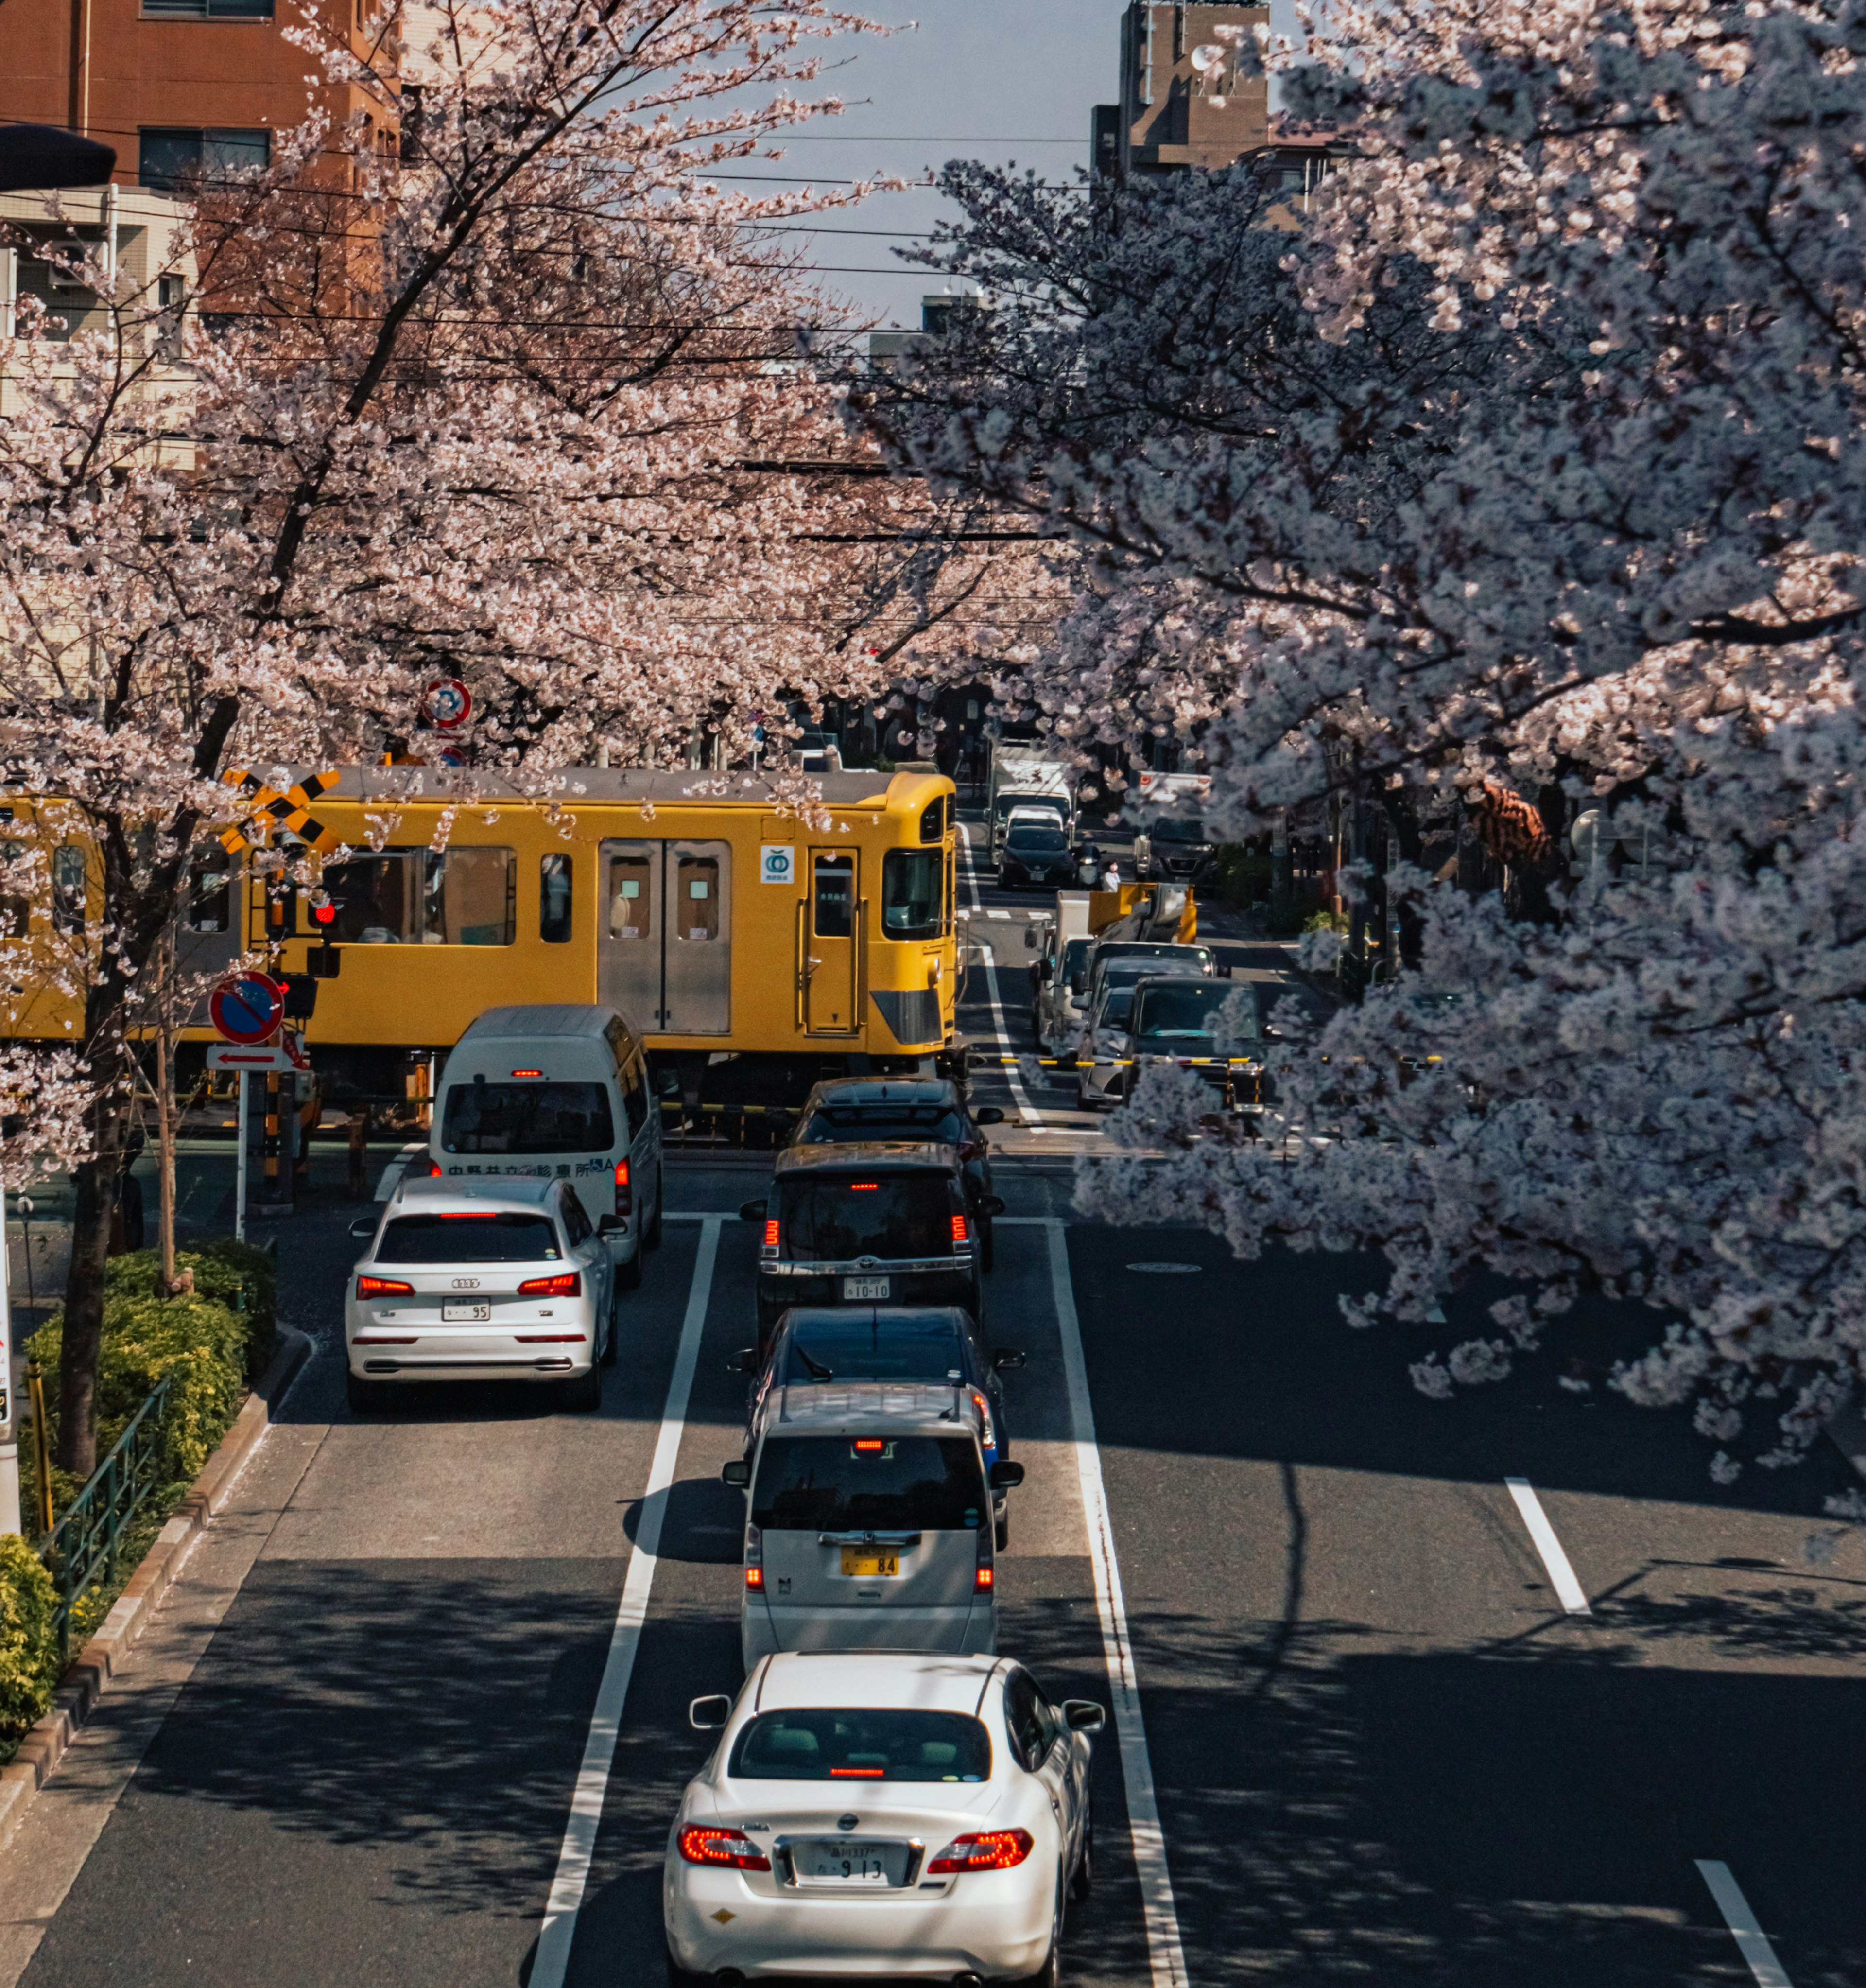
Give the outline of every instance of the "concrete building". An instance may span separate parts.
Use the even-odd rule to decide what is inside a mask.
[[[360,92],[305,83],[317,64],[313,54],[286,38],[285,29],[309,25],[299,0],[5,0],[5,62],[0,65],[0,119],[64,127],[114,147],[117,185],[164,190],[213,178],[218,170],[267,163],[275,134],[297,127],[316,103],[339,125],[366,106]],[[348,33],[358,53],[368,52],[373,0],[341,0],[321,13],[320,33]]]
[[[1265,146],[1270,136],[1267,83],[1237,73],[1237,43],[1218,37],[1220,27],[1239,30],[1247,37],[1270,19],[1267,6],[1177,4],[1176,0],[1134,0],[1122,16],[1119,103],[1095,106],[1092,125],[1092,157],[1097,171],[1126,175],[1165,173],[1188,167],[1223,167]]]

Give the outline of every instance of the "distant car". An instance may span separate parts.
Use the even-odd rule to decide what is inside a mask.
[[[1001,1200],[987,1195],[975,1212],[970,1205],[959,1151],[934,1142],[877,1141],[831,1145],[791,1145],[778,1153],[770,1195],[742,1205],[741,1215],[763,1229],[756,1281],[759,1344],[768,1345],[781,1314],[795,1305],[960,1305],[977,1319],[983,1302],[975,1223],[1004,1212]]]
[[[1142,1071],[1149,1063],[1174,1062],[1193,1070],[1210,1084],[1225,1109],[1254,1107],[1266,1102],[1264,1053],[1270,1034],[1265,1017],[1266,990],[1255,986],[1176,974],[1164,978],[1149,976],[1137,980],[1126,1026],[1129,1063],[1122,1074],[1117,1093],[1124,1100],[1130,1097]],[[1234,992],[1240,996],[1244,1014],[1236,1033],[1223,1026],[1223,1014]]]
[[[1054,972],[1038,987],[1033,1014],[1033,1030],[1041,1047],[1052,1050],[1074,1040],[1080,1033],[1083,1020],[1088,962],[1095,942],[1092,937],[1078,935],[1064,940]]]
[[[1066,832],[1052,820],[1014,818],[1007,827],[999,864],[998,882],[1004,888],[1050,885],[1068,888],[1075,884],[1077,865],[1075,850]]]
[[[1091,1699],[1055,1702],[1027,1668],[1007,1658],[872,1653],[854,1655],[786,1654],[760,1662],[737,1695],[695,1699],[690,1722],[720,1736],[710,1760],[686,1787],[669,1834],[663,1866],[663,1915],[670,1984],[823,1973],[963,1982],[1057,1982],[1068,1898],[1085,1898],[1093,1882],[1094,1820],[1090,1795],[1092,1736],[1104,1729],[1105,1709]]]
[[[1102,940],[1097,942],[1088,956],[1086,996],[1091,1005],[1098,995],[1102,977],[1119,965],[1143,963],[1146,970],[1172,971],[1183,969],[1213,975],[1219,971],[1216,955],[1210,947],[1166,942],[1124,940]]]
[[[784,1314],[768,1354],[750,1347],[733,1357],[731,1371],[752,1376],[747,1400],[747,1452],[756,1445],[768,1406],[787,1389],[869,1383],[950,1386],[958,1405],[975,1425],[987,1470],[1011,1454],[1001,1374],[1025,1364],[1026,1355],[1020,1349],[986,1347],[976,1322],[960,1307],[872,1307],[866,1312],[853,1307],[835,1309],[798,1308]],[[994,1497],[998,1549],[1008,1543],[1005,1495]]]
[[[812,1146],[884,1140],[932,1141],[957,1149],[966,1182],[969,1207],[977,1222],[980,1268],[988,1273],[993,1267],[995,1242],[990,1217],[980,1212],[993,1190],[989,1148],[982,1128],[1004,1121],[1004,1110],[994,1105],[971,1109],[950,1079],[856,1077],[825,1080],[812,1088],[785,1143],[792,1146]]]
[[[361,1412],[384,1406],[395,1388],[427,1381],[471,1379],[562,1384],[569,1406],[589,1411],[601,1405],[603,1368],[616,1360],[616,1270],[605,1239],[593,1227],[571,1182],[516,1177],[470,1185],[420,1176],[402,1182],[377,1217],[359,1218],[349,1232],[370,1242],[354,1268],[345,1301],[346,1387],[350,1407]]]
[[[953,1388],[900,1383],[855,1383],[780,1390],[763,1412],[752,1456],[727,1463],[723,1479],[747,1491],[741,1652],[747,1668],[774,1650],[898,1648],[972,1654],[995,1651],[998,1631],[994,1557],[994,1496],[1021,1483],[1022,1465],[1006,1459],[986,1468],[975,1422],[955,1416]]]
[[[1181,882],[1198,882],[1210,875],[1216,858],[1216,845],[1198,820],[1165,818],[1156,821],[1135,835],[1134,847],[1137,874],[1142,878],[1164,878]]]
[[[1127,1063],[1132,1054],[1129,1028],[1136,985],[1152,977],[1206,978],[1196,962],[1130,958],[1112,962],[1091,985],[1096,989],[1076,1051],[1078,1109],[1094,1109],[1119,1103],[1125,1094]]]

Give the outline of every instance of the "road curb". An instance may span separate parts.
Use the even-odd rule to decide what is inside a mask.
[[[307,1334],[285,1327],[275,1359],[251,1391],[232,1425],[97,1629],[67,1665],[51,1709],[29,1730],[12,1762],[0,1770],[0,1848],[4,1848],[79,1732],[82,1729],[176,1577],[196,1538],[223,1506],[234,1482],[270,1426],[272,1413],[313,1349]]]

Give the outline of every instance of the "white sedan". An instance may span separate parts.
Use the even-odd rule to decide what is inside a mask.
[[[761,1659],[737,1696],[693,1700],[692,1723],[721,1733],[711,1760],[687,1787],[667,1840],[663,1893],[670,1983],[876,1974],[956,1982],[1058,1982],[1066,1897],[1085,1897],[1093,1876],[1089,1736],[1102,1729],[1104,1708],[1088,1699],[1054,1705],[1027,1668],[1004,1657],[791,1652]]]

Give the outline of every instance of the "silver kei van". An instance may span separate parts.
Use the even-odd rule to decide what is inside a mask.
[[[639,1042],[624,1016],[612,1006],[549,1003],[488,1009],[467,1026],[447,1059],[430,1134],[429,1173],[463,1188],[511,1176],[555,1178],[572,1186],[592,1225],[605,1236],[621,1289],[639,1284],[643,1251],[659,1245],[662,1227],[661,1121]]]
[[[995,1653],[997,1633],[992,1494],[1022,1482],[1023,1466],[1007,1460],[986,1469],[975,1425],[957,1413],[951,1387],[882,1383],[787,1389],[776,1412],[764,1417],[753,1456],[726,1464],[724,1480],[747,1491],[741,1648],[747,1671],[761,1656],[781,1651],[908,1651],[967,1655]]]

